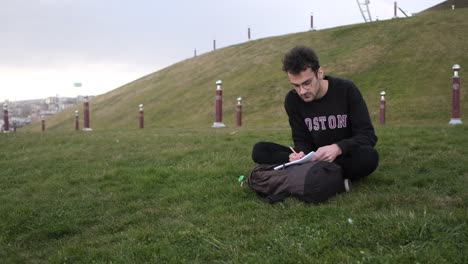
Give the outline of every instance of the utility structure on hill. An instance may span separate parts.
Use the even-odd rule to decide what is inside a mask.
[[[362,15],[365,22],[372,22],[372,19],[371,14],[369,9],[369,5],[370,1],[368,0],[360,1],[362,0],[356,0],[357,3],[360,11]],[[364,5],[365,7],[365,8],[363,7]]]
[[[394,14],[393,18],[398,18],[397,11],[400,10],[400,12],[404,14],[406,16],[404,17],[409,17],[404,10],[399,7],[396,1],[394,3]]]

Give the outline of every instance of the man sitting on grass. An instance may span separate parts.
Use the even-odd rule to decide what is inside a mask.
[[[342,167],[345,179],[356,180],[369,175],[377,168],[379,159],[378,154],[374,147],[377,139],[368,111],[366,104],[360,92],[352,81],[325,75],[324,70],[320,66],[316,53],[310,48],[299,46],[289,51],[283,58],[283,69],[287,74],[292,89],[286,95],[284,106],[288,116],[296,152],[292,152],[290,148],[272,142],[260,142],[254,145],[252,156],[254,162],[261,164],[280,164],[299,159],[311,151],[315,151],[316,155],[311,160],[334,162]],[[345,180],[345,188],[349,191],[349,181]]]

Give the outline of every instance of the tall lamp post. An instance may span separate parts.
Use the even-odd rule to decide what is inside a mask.
[[[142,129],[144,128],[144,111],[143,104],[140,104],[139,107],[139,128]]]
[[[84,109],[84,126],[83,131],[92,131],[92,129],[90,127],[90,117],[89,103],[88,96],[85,96],[84,99],[83,107]]]
[[[75,130],[77,130],[78,132],[79,128],[79,111],[77,110],[75,110]]]
[[[385,91],[383,91],[379,94],[381,95],[380,104],[380,120],[379,118],[380,124],[384,125],[385,123],[385,118],[386,104],[385,95],[386,95]]]
[[[222,90],[221,85],[222,87],[222,81],[220,80],[219,79],[216,83],[217,87],[216,92],[215,115],[215,121],[212,126],[214,128],[220,128],[225,127],[224,123],[222,121]]]
[[[237,98],[236,113],[236,121],[237,127],[241,127],[242,125],[242,102],[241,104],[242,98],[240,97]]]
[[[45,116],[43,115],[41,115],[41,120],[42,128],[42,132],[46,131],[45,130]]]
[[[10,132],[9,129],[9,121],[8,108],[8,104],[6,100],[3,105],[4,115],[4,128],[3,132],[5,133],[9,133]]]
[[[454,64],[452,68],[454,72],[454,74],[452,80],[452,117],[450,121],[449,122],[450,125],[457,125],[462,124],[462,122],[460,116],[460,79],[459,72],[461,67],[457,64]]]

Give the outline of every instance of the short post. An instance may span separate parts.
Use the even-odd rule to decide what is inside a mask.
[[[237,117],[236,121],[237,119],[237,127],[241,127],[242,125],[242,106],[241,101],[242,99],[243,98],[239,97],[237,99],[236,111]]]
[[[218,128],[225,127],[225,126],[222,121],[222,87],[221,89],[222,81],[220,80],[219,79],[216,83],[217,87],[216,92],[216,97],[215,116],[215,121],[212,126],[214,128]]]
[[[452,4],[451,8],[452,6],[452,10],[455,10],[455,5]]]
[[[213,40],[213,50],[216,50],[216,40]]]
[[[462,124],[462,122],[460,116],[460,81],[459,72],[461,67],[457,64],[454,64],[452,68],[454,72],[454,75],[452,79],[452,117],[450,121],[449,122],[450,125],[457,125]]]
[[[84,110],[84,126],[83,131],[92,131],[92,129],[90,127],[90,118],[89,113],[90,115],[88,96],[85,96],[84,98],[84,102],[83,106]]]
[[[4,115],[4,128],[3,132],[5,133],[9,133],[10,132],[9,129],[9,121],[8,108],[8,104],[6,100],[3,105]]]
[[[251,40],[251,30],[249,26],[248,29],[248,40]]]
[[[194,49],[194,57],[197,57],[197,51],[198,50]]]
[[[75,110],[75,130],[78,131],[79,129],[79,111],[77,110]]]
[[[314,20],[313,13],[311,13],[310,26],[310,28],[313,32],[315,30],[314,27]]]
[[[383,91],[379,94],[381,95],[380,102],[380,124],[383,125],[385,124],[385,109],[386,105],[385,96],[386,93]]]
[[[144,117],[143,104],[140,104],[139,107],[139,128],[142,129],[144,128]]]
[[[45,116],[43,115],[41,115],[42,128],[42,132],[46,131],[45,130]]]

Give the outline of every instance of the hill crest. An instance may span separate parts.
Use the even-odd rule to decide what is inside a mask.
[[[216,80],[223,80],[223,122],[229,127],[235,127],[235,105],[239,96],[243,97],[243,127],[288,127],[283,107],[283,100],[289,86],[285,75],[281,70],[281,59],[284,53],[295,45],[306,45],[315,49],[327,74],[351,79],[357,84],[366,100],[374,123],[378,120],[380,91],[384,90],[387,94],[387,123],[400,124],[427,124],[448,122],[451,114],[451,66],[456,63],[462,66],[461,73],[463,77],[463,65],[468,65],[468,36],[459,30],[468,26],[466,9],[456,9],[404,18],[347,26],[318,31],[304,32],[256,40],[227,47],[180,62],[95,98],[91,103],[91,127],[98,130],[113,129],[138,129],[138,104],[145,104],[145,128],[209,128],[214,120]],[[83,108],[79,105],[47,120],[47,128],[53,130],[73,130],[74,110]],[[462,115],[467,112],[467,104],[462,104]],[[461,101],[466,101],[466,93],[462,91]],[[38,130],[37,125],[26,130]]]

